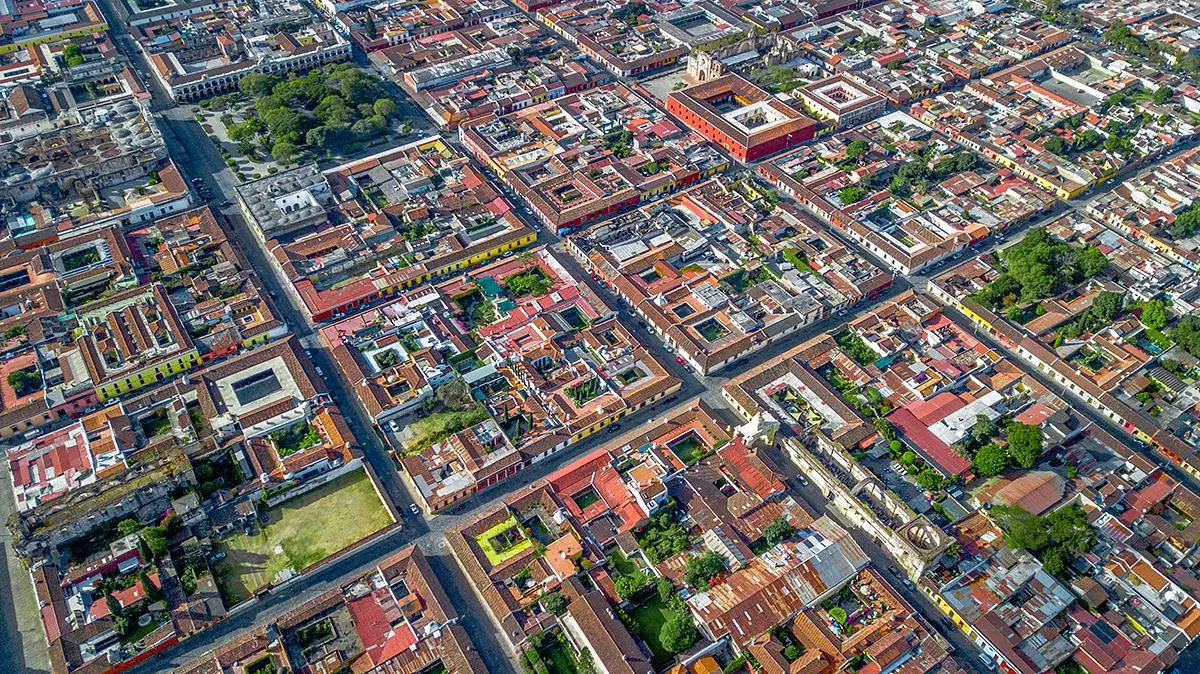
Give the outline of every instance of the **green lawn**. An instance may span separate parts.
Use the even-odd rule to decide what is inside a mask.
[[[413,422],[408,426],[404,446],[405,453],[418,453],[458,432],[488,419],[489,415],[484,407],[480,406],[472,410],[460,411],[445,410],[434,413]]]
[[[616,550],[608,555],[608,561],[615,571],[620,575],[628,575],[639,571],[638,566],[633,561],[628,559],[620,550]]]
[[[497,566],[514,557],[532,546],[532,541],[524,535],[515,517],[511,517],[491,527],[475,537],[476,542],[483,551],[488,560],[493,566]]]
[[[628,611],[630,617],[635,624],[633,630],[645,641],[652,651],[652,665],[657,670],[670,661],[673,656],[663,648],[660,638],[662,626],[671,614],[671,610],[661,601],[657,593],[652,593],[650,597],[642,604]]]
[[[669,445],[669,449],[682,461],[687,465],[695,463],[707,453],[708,449],[700,439],[694,433],[690,433],[681,439]]]
[[[558,639],[551,639],[551,644],[544,649],[541,654],[547,665],[548,671],[552,674],[575,674],[577,670],[575,657],[566,644]]]
[[[268,511],[269,523],[257,528],[251,537],[237,532],[219,541],[217,549],[227,554],[217,568],[217,578],[227,604],[237,604],[274,579],[279,572],[289,567],[299,571],[391,524],[391,518],[364,471],[355,471],[313,491],[290,500]]]

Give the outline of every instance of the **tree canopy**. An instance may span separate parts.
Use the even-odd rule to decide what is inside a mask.
[[[1006,531],[1006,543],[1014,549],[1026,550],[1040,557],[1047,571],[1055,575],[1064,575],[1070,561],[1077,554],[1091,550],[1096,541],[1095,529],[1089,522],[1085,511],[1077,504],[1073,503],[1041,517],[1019,507],[997,506],[992,509],[992,514]]]
[[[1005,250],[1000,256],[1005,270],[973,297],[978,301],[995,309],[1019,300],[1029,301],[1047,298],[1100,273],[1107,265],[1108,259],[1095,247],[1081,248],[1053,238],[1044,227],[1032,228],[1019,243]]]
[[[1029,468],[1035,465],[1040,458],[1043,450],[1043,433],[1040,426],[1014,422],[1008,425],[1006,429],[1006,437],[1008,441],[1008,451],[1011,458],[1021,467]]]
[[[688,584],[702,591],[707,590],[712,579],[726,570],[724,559],[717,553],[710,550],[700,555],[690,558],[685,565],[685,579]]]

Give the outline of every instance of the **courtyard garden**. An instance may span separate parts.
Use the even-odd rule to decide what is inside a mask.
[[[237,532],[217,542],[217,551],[226,553],[215,572],[222,597],[228,606],[240,603],[271,582],[286,568],[298,572],[392,524],[391,518],[365,471],[355,471],[266,511],[268,521],[250,535]]]
[[[505,562],[532,547],[533,543],[523,532],[515,517],[511,516],[476,536],[475,541],[493,566],[497,566]]]

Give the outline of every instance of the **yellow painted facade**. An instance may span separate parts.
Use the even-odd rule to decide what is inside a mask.
[[[98,400],[102,402],[122,394],[137,390],[165,378],[188,370],[199,365],[202,361],[198,350],[193,349],[168,361],[148,367],[102,386],[97,389]]]
[[[55,43],[74,38],[102,33],[108,30],[109,25],[105,22],[80,27],[50,34],[40,34],[24,39],[19,39],[5,45],[0,45],[0,54],[11,53],[29,47],[37,45]]]

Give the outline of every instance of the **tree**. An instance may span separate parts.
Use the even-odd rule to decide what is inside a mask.
[[[916,456],[915,452],[909,450],[903,452],[899,458],[900,463],[905,466],[913,466],[916,460]]]
[[[390,98],[382,98],[375,101],[373,105],[373,110],[375,114],[384,118],[389,119],[398,113],[399,109],[395,102]]]
[[[356,112],[349,107],[341,96],[336,94],[330,94],[322,99],[313,112],[318,118],[327,125],[349,125],[355,121]]]
[[[36,366],[30,366],[9,373],[6,379],[8,383],[18,397],[22,397],[42,387],[43,379]]]
[[[541,604],[547,611],[555,615],[562,615],[566,609],[566,601],[559,592],[549,592],[541,598]]]
[[[676,591],[674,586],[670,580],[665,578],[660,578],[656,583],[656,589],[660,600],[665,604],[669,603],[676,595]]]
[[[1196,234],[1200,229],[1200,202],[1197,202],[1176,216],[1175,221],[1167,227],[1168,233],[1175,239],[1187,238]]]
[[[936,491],[942,487],[943,483],[943,479],[941,475],[932,469],[927,469],[922,471],[917,475],[916,480],[918,486],[927,491]]]
[[[636,571],[619,576],[614,583],[616,592],[621,599],[627,600],[636,595],[648,587],[650,583],[650,579],[648,575],[641,571]]]
[[[285,140],[281,140],[274,143],[271,150],[272,157],[278,162],[283,163],[287,163],[295,156],[299,149],[295,143]]]
[[[368,10],[367,10],[364,22],[364,31],[369,38],[374,39],[377,37],[377,28],[372,13]]]
[[[660,631],[660,642],[665,650],[672,654],[679,653],[690,647],[696,638],[696,630],[690,614],[683,610],[676,610],[664,622]]]
[[[1170,101],[1174,94],[1174,90],[1170,86],[1164,85],[1156,89],[1152,95],[1152,100],[1157,104],[1161,105]]]
[[[85,58],[79,45],[73,42],[69,42],[62,51],[62,55],[65,65],[70,68],[81,65],[85,62]]]
[[[279,107],[268,111],[262,116],[272,136],[278,139],[288,135],[299,134],[303,132],[304,119],[301,114],[291,108]]]
[[[1081,272],[1085,278],[1090,278],[1100,273],[1107,267],[1108,259],[1098,248],[1089,246],[1080,251],[1077,261]]]
[[[1179,319],[1170,333],[1171,338],[1183,349],[1192,356],[1200,357],[1200,317],[1193,315],[1188,315]]]
[[[700,555],[690,558],[685,565],[685,579],[688,584],[702,591],[706,591],[709,587],[709,583],[713,578],[726,570],[724,559],[717,553],[712,551],[708,551]]]
[[[1065,156],[1067,152],[1067,144],[1060,135],[1053,134],[1042,143],[1045,150],[1054,154],[1062,156]]]
[[[856,161],[861,157],[869,152],[871,146],[866,140],[858,139],[851,142],[846,146],[845,153],[846,158],[852,161]]]
[[[855,185],[851,185],[843,188],[839,191],[839,199],[842,204],[849,205],[857,202],[863,199],[866,193],[862,187]]]
[[[970,437],[977,443],[981,445],[990,441],[999,432],[999,428],[991,419],[984,415],[977,415],[975,422],[969,432]]]
[[[1042,455],[1044,438],[1041,426],[1014,422],[1007,426],[1006,431],[1009,455],[1019,465],[1025,468],[1029,468],[1035,465]]]
[[[1049,535],[1041,518],[1019,507],[1003,506],[995,506],[992,513],[1000,520],[1007,530],[1006,542],[1011,547],[1018,550],[1039,551],[1046,546],[1049,541]]]
[[[988,443],[976,451],[972,465],[976,474],[982,477],[988,477],[1001,474],[1007,470],[1009,463],[1009,456],[1005,451],[993,443]]]
[[[142,527],[141,523],[135,519],[129,518],[121,521],[118,525],[118,532],[123,536],[127,536],[134,533],[137,533]]]
[[[780,516],[773,520],[764,528],[763,537],[768,545],[773,546],[787,539],[793,534],[794,530],[791,524],[784,517]]]
[[[846,629],[848,622],[848,616],[846,611],[840,606],[831,607],[828,612],[829,616],[841,627],[843,631]]]
[[[580,650],[576,663],[576,674],[596,674],[597,671],[592,653],[589,647],[585,647]]]
[[[269,95],[280,81],[278,77],[273,75],[260,73],[252,73],[242,78],[238,83],[238,87],[241,92],[256,99]]]
[[[154,526],[149,526],[141,529],[140,536],[151,556],[156,559],[165,554],[168,548],[168,542],[164,531],[160,527]]]
[[[440,403],[448,409],[462,411],[476,409],[477,403],[472,394],[471,387],[462,378],[455,378],[441,385],[435,393]]]
[[[1141,309],[1139,319],[1146,327],[1155,330],[1160,330],[1165,327],[1169,319],[1169,314],[1166,302],[1160,299],[1152,299],[1143,304]]]

